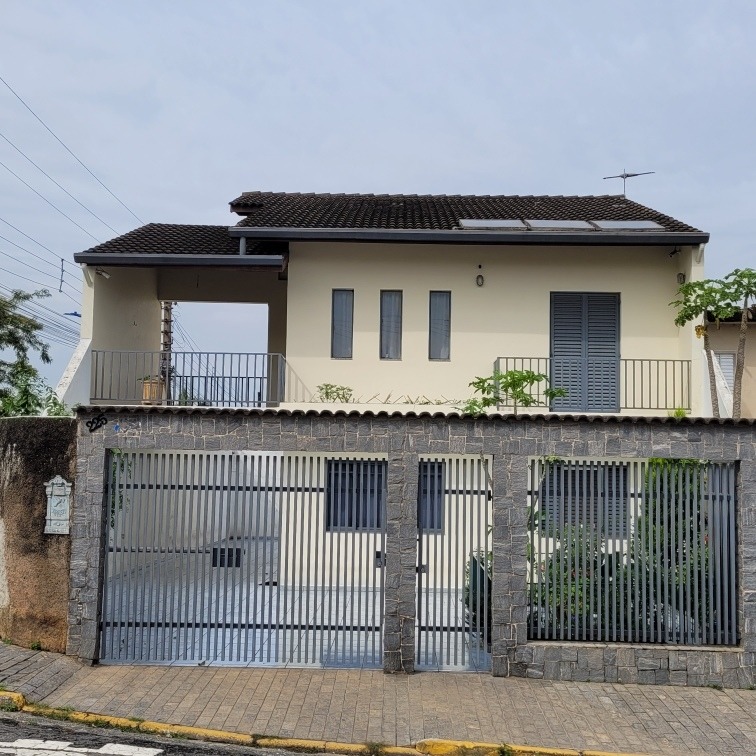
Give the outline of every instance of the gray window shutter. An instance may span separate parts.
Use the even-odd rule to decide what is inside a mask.
[[[354,291],[345,289],[334,289],[332,293],[332,313],[331,358],[352,358],[353,342],[353,309]]]
[[[380,314],[380,359],[401,360],[402,332],[402,291],[381,291]]]
[[[431,291],[429,309],[429,360],[450,360],[450,319],[451,291]]]
[[[619,342],[619,294],[554,292],[551,297],[551,387],[567,389],[567,397],[555,399],[552,403],[552,410],[567,412],[618,412],[620,407],[619,396],[619,369],[620,365]]]
[[[587,360],[586,383],[588,412],[619,412],[619,356],[619,294],[586,294],[586,356]]]
[[[568,392],[566,397],[553,399],[551,410],[564,412],[581,411],[585,403],[585,392],[583,384],[583,341],[584,337],[583,314],[583,296],[578,293],[555,293],[551,294],[551,371],[550,382],[552,388],[563,388]]]
[[[715,355],[723,374],[728,387],[732,392],[734,385],[734,379],[736,354],[727,352],[716,352]]]

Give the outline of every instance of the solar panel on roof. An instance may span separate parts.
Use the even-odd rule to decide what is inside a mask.
[[[527,230],[525,225],[520,219],[459,219],[459,226],[463,229],[489,230],[502,229]]]
[[[646,220],[598,220],[592,221],[600,230],[663,230],[664,227],[654,221]]]
[[[588,222],[580,220],[552,219],[547,220],[541,219],[526,219],[526,223],[533,229],[540,230],[593,230],[593,228]]]

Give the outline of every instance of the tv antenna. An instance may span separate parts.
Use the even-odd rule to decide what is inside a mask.
[[[604,180],[617,178],[621,178],[623,181],[623,196],[626,196],[626,179],[636,177],[638,176],[654,174],[654,171],[644,172],[628,173],[624,168],[622,173],[614,176],[603,177]]]

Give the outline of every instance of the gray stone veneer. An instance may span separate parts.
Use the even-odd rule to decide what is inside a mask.
[[[368,413],[350,415],[309,412],[176,410],[133,408],[105,408],[108,423],[91,434],[84,423],[99,413],[89,408],[79,411],[76,501],[73,511],[68,653],[89,661],[98,658],[98,601],[103,559],[103,495],[106,448],[149,449],[344,452],[380,453],[388,458],[387,529],[385,589],[384,668],[387,672],[414,672],[414,633],[416,561],[417,456],[425,454],[483,454],[493,456],[493,515],[492,674],[558,679],[746,687],[753,684],[756,659],[756,426],[750,423],[628,418],[534,416],[474,418]],[[739,462],[738,523],[739,647],[724,648],[542,642],[528,642],[526,625],[527,607],[527,467],[530,456],[569,457],[676,457]]]

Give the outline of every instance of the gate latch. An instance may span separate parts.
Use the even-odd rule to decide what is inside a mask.
[[[380,551],[375,551],[375,562],[374,564],[375,568],[381,568],[386,566],[386,554]]]
[[[427,574],[428,570],[427,564],[421,564],[416,567],[416,572],[419,574]]]

